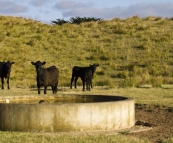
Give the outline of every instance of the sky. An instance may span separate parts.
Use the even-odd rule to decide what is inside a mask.
[[[128,17],[136,16],[136,15],[140,17],[155,16],[159,16],[164,18],[168,17],[173,17],[173,0],[84,0],[86,1],[78,0],[0,0],[0,15],[9,16],[22,17],[35,20],[40,21],[44,23],[51,23],[51,21],[53,21],[57,19],[61,19],[68,20],[72,17],[91,17],[100,18],[105,20],[109,20],[117,17],[122,19],[126,19]]]

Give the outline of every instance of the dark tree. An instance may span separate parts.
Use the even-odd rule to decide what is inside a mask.
[[[61,26],[62,25],[66,23],[68,23],[70,22],[63,19],[56,19],[56,21],[50,21],[54,24],[57,24]]]
[[[56,21],[50,21],[54,24],[62,25],[66,23],[75,24],[79,24],[83,22],[92,22],[93,21],[94,22],[102,20],[101,18],[89,17],[82,17],[84,18],[78,17],[73,17],[68,20],[70,21],[66,21],[63,19],[56,19]]]
[[[93,21],[94,22],[102,20],[100,19],[102,18],[88,17],[82,17],[84,18],[78,17],[71,17],[73,18],[69,18],[71,19],[69,20],[71,24],[79,24],[83,22],[92,22]]]

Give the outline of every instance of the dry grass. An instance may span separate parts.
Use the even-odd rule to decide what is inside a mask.
[[[26,19],[14,17],[8,17],[0,16],[1,23],[0,26],[0,51],[1,61],[6,61],[8,60],[16,62],[12,69],[11,78],[11,84],[16,87],[31,87],[35,86],[35,71],[30,62],[39,60],[48,62],[45,67],[56,65],[60,71],[60,86],[67,86],[70,84],[71,70],[74,65],[85,66],[94,63],[99,63],[100,65],[96,73],[94,81],[95,85],[100,86],[98,85],[113,86],[118,85],[121,87],[137,87],[141,85],[148,84],[152,85],[156,87],[160,87],[164,84],[173,84],[172,72],[173,68],[172,67],[173,53],[172,48],[173,23],[171,19],[163,19],[160,17],[154,17],[140,18],[136,16],[122,20],[117,18],[110,20],[104,20],[97,22],[83,23],[79,25],[71,24],[65,24],[61,26],[55,25],[48,25],[37,22],[30,19]]]

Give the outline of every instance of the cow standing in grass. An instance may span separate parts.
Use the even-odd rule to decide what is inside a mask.
[[[7,80],[7,88],[10,89],[9,80],[10,80],[10,76],[11,68],[12,64],[14,64],[14,62],[6,61],[8,62],[0,62],[0,74],[2,86],[2,89],[4,89],[4,78],[8,79]]]
[[[72,90],[72,84],[74,80],[74,85],[75,83],[74,87],[77,88],[76,85],[76,83],[79,76],[82,80],[83,76],[82,71],[83,73],[85,69],[90,69],[92,73],[92,75],[90,83],[91,88],[93,88],[92,83],[92,79],[97,67],[100,65],[96,64],[92,64],[94,65],[90,65],[89,67],[84,67],[74,66],[72,70],[72,75],[70,87]]]
[[[54,66],[53,66],[46,68],[42,68],[42,66],[46,64],[45,60],[44,62],[36,61],[38,62],[31,62],[32,65],[34,65],[37,73],[37,77],[36,78],[37,82],[38,94],[40,94],[40,87],[43,86],[44,86],[44,94],[48,93],[47,92],[47,86],[51,86],[52,88],[53,95],[54,94],[56,94],[58,89],[57,86],[58,86],[59,70]]]

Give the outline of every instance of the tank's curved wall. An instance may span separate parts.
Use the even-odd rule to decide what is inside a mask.
[[[50,131],[54,132],[63,131],[85,131],[108,130],[114,130],[125,129],[134,126],[135,122],[135,116],[134,99],[126,99],[121,101],[98,102],[90,103],[74,103],[52,104],[22,104],[10,103],[6,104],[4,103],[0,103],[0,130],[5,131]]]

